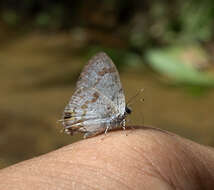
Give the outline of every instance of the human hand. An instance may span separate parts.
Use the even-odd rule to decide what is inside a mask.
[[[107,136],[101,135],[74,143],[52,152],[14,165],[4,169],[0,170],[0,189],[5,190],[14,189],[18,190],[23,189],[33,190],[34,189],[61,189],[65,190],[70,189],[103,189],[101,190],[110,189],[159,189],[184,189],[193,190],[201,189],[205,190],[214,188],[214,148],[204,146],[178,136],[174,134],[147,127],[140,129],[108,132]]]

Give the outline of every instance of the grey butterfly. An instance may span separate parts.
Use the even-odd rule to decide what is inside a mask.
[[[65,108],[63,115],[62,122],[65,132],[72,135],[78,132],[84,133],[84,138],[91,137],[104,132],[107,133],[107,131],[116,128],[125,128],[125,119],[127,115],[131,113],[131,110],[126,106],[125,102],[125,98],[118,72],[115,66],[110,58],[104,53],[102,52],[97,54],[89,60],[88,64],[84,68],[80,76],[76,86],[76,89],[68,104]]]

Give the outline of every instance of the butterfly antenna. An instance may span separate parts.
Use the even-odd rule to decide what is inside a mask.
[[[134,99],[136,102],[136,97],[140,95],[144,90],[143,88],[139,90],[138,91],[138,92],[128,100],[127,105],[128,106],[129,106],[134,103]],[[140,100],[143,101],[143,100],[144,99]]]

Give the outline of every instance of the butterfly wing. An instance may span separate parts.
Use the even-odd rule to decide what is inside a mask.
[[[107,97],[102,95],[98,90],[92,87],[91,88],[81,87],[80,87],[74,93],[64,111],[63,122],[64,127],[67,132],[72,134],[77,131],[83,132],[86,133],[93,133],[99,131],[104,131],[106,127],[106,125],[108,125],[112,118],[112,116],[117,114],[118,112],[117,108],[114,105]]]
[[[119,76],[118,72],[115,66],[110,58],[104,53],[100,53],[91,58],[88,64],[84,68],[77,83],[76,90],[68,104],[65,109],[63,119],[62,121],[66,132],[72,134],[79,131],[85,133],[85,137],[92,136],[99,133],[103,132],[106,128],[111,127],[115,127],[123,118],[120,121],[119,116],[123,116],[125,111],[125,99]]]
[[[111,100],[117,109],[119,114],[124,114],[125,110],[125,98],[118,72],[115,66],[110,58],[104,53],[102,52],[97,54],[89,60],[88,64],[85,66],[83,70],[77,83],[77,89],[82,87],[87,88],[94,88],[109,99],[110,100]]]

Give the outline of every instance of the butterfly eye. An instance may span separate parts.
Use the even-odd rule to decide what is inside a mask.
[[[128,107],[126,105],[125,110],[125,111],[127,114],[131,114],[132,110]]]

